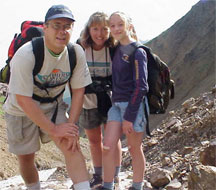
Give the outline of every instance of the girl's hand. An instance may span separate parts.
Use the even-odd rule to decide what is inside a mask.
[[[133,125],[133,123],[128,121],[124,120],[122,124],[123,133],[126,135],[129,135],[134,132]]]

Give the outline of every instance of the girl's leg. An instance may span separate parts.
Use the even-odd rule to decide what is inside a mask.
[[[122,157],[121,144],[121,140],[119,140],[117,145],[116,148],[115,155],[116,155],[115,160],[116,170],[118,167],[120,171]],[[117,170],[116,173],[117,175]]]
[[[102,146],[103,148],[102,139],[102,132],[100,127],[96,127],[98,128],[89,129],[85,129],[85,132],[89,141],[90,148],[91,154],[93,165],[95,167],[102,167]]]
[[[142,182],[144,177],[145,167],[146,163],[145,158],[142,147],[143,134],[145,133],[141,132],[137,133],[138,132],[134,132],[129,135],[126,136],[128,141],[128,145],[129,151],[132,157],[133,176],[133,182],[137,183]]]
[[[101,127],[96,127],[98,128],[89,129],[85,129],[85,134],[86,134],[89,141],[91,155],[94,168],[94,173],[92,178],[90,181],[90,185],[92,188],[102,184],[102,146],[103,148],[102,139],[102,132]]]
[[[91,179],[90,178],[90,183],[91,187],[94,187],[101,184],[102,182],[102,149],[103,145],[102,140],[102,132],[101,125],[105,120],[106,119],[102,118],[97,109],[92,109],[86,110],[88,109],[83,109],[80,115],[79,120],[79,126],[83,128],[87,137],[89,142],[89,146],[91,154],[92,161],[94,169],[94,173]]]
[[[121,140],[119,140],[115,150],[115,167],[116,165],[115,172],[115,178],[117,181],[114,182],[117,183],[118,181],[118,179],[117,179],[120,171],[121,169],[122,152],[121,147]],[[104,125],[104,129],[106,130],[106,125]]]
[[[103,160],[104,178],[104,182],[113,182],[114,174],[115,174],[116,162],[116,155],[117,145],[119,141],[121,134],[122,134],[121,123],[116,121],[110,121],[109,123],[108,121],[105,131],[104,141],[103,154]]]

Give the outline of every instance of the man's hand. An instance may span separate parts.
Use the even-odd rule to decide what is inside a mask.
[[[61,138],[62,137],[68,138],[75,137],[79,136],[79,130],[78,126],[72,123],[64,123],[56,125],[55,125],[50,135],[52,136]]]
[[[123,133],[126,135],[130,135],[133,131],[134,133],[133,124],[134,123],[124,120],[122,124]]]
[[[52,132],[53,133],[52,136],[56,138],[56,136],[59,140],[58,139],[58,144],[60,144],[66,141],[68,150],[72,150],[74,153],[76,150],[80,150],[79,143],[79,130],[78,126],[72,123],[61,123],[63,124],[55,125],[55,126]]]

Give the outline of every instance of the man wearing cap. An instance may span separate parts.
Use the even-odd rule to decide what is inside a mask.
[[[54,5],[48,11],[45,17],[44,30],[44,60],[43,65],[39,73],[34,77],[32,73],[35,63],[35,57],[32,50],[32,43],[28,42],[18,50],[11,61],[11,73],[8,93],[8,97],[4,105],[6,123],[8,135],[9,151],[17,155],[21,175],[26,185],[28,190],[41,190],[38,173],[34,160],[36,151],[40,150],[40,139],[43,142],[48,142],[52,139],[64,155],[68,173],[74,184],[74,190],[86,190],[90,189],[88,179],[88,175],[85,163],[84,158],[79,148],[78,135],[78,128],[76,123],[78,119],[83,102],[83,96],[85,87],[91,83],[91,79],[82,48],[78,45],[74,44],[77,62],[70,81],[70,85],[73,93],[69,118],[65,117],[66,106],[62,99],[62,95],[55,101],[51,103],[41,103],[33,99],[31,95],[36,94],[41,97],[54,97],[66,87],[63,82],[69,80],[70,74],[70,67],[67,46],[70,39],[74,23],[74,17],[70,9],[63,5]],[[42,84],[53,85],[56,87],[44,90],[35,85],[34,80]],[[56,105],[58,105],[58,109],[55,123],[51,121]]]

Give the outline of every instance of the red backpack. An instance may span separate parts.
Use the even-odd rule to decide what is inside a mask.
[[[9,47],[8,52],[8,58],[6,61],[6,65],[1,69],[0,74],[0,82],[9,84],[10,74],[10,64],[9,64],[16,51],[24,44],[29,41],[30,41],[35,37],[39,37],[43,36],[43,22],[37,21],[24,21],[21,25],[21,33],[17,34],[17,33],[15,34],[13,39]]]
[[[21,25],[21,33],[19,34],[16,33],[9,47],[8,54],[8,58],[6,62],[9,63],[15,53],[21,46],[27,42],[32,40],[33,37],[38,37],[43,36],[43,22],[31,21],[24,21]]]

